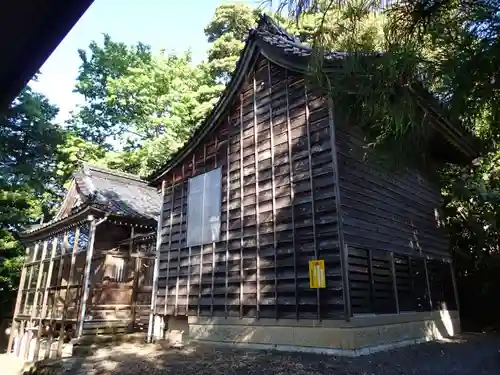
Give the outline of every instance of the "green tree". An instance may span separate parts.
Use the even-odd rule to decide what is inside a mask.
[[[0,119],[0,282],[0,316],[10,315],[13,292],[17,286],[22,256],[22,248],[18,234],[26,227],[49,215],[57,200],[58,185],[56,156],[58,146],[63,140],[62,130],[52,122],[57,113],[57,108],[51,105],[43,95],[34,92],[27,86],[9,107]]]
[[[483,323],[497,321],[500,308],[497,296],[500,291],[500,252],[498,241],[500,222],[499,159],[499,103],[500,86],[498,75],[500,71],[500,5],[499,1],[481,0],[476,1],[458,0],[430,1],[422,0],[403,0],[391,2],[382,14],[377,2],[356,0],[325,0],[292,0],[282,2],[298,20],[318,10],[318,3],[324,6],[319,10],[325,20],[332,10],[344,13],[352,23],[351,32],[343,35],[331,31],[331,22],[324,22],[314,37],[318,58],[325,49],[335,48],[344,37],[346,50],[354,53],[354,64],[331,84],[338,90],[344,90],[353,82],[347,77],[356,69],[359,90],[351,87],[356,105],[370,116],[362,116],[379,146],[389,144],[413,154],[423,154],[426,130],[413,107],[404,103],[410,103],[401,92],[401,83],[422,84],[438,98],[454,123],[462,123],[487,145],[481,158],[466,166],[446,166],[441,169],[445,219],[450,232],[462,302],[462,311],[466,317],[480,319]],[[369,52],[373,50],[362,43],[354,31],[362,29],[362,22],[370,15],[383,16],[381,52],[385,55],[372,65],[360,64],[366,57],[355,52]],[[320,59],[316,61],[313,76],[322,77]],[[412,141],[412,147],[406,147],[412,137],[421,140],[420,145]],[[485,306],[478,311],[478,305]]]
[[[75,92],[83,96],[86,104],[74,113],[69,124],[76,134],[89,141],[99,144],[108,149],[113,147],[108,143],[115,139],[121,134],[128,129],[127,114],[121,106],[110,103],[109,82],[121,78],[131,70],[139,69],[151,64],[153,57],[149,46],[139,43],[132,47],[112,41],[110,35],[104,35],[103,46],[94,41],[90,43],[88,51],[84,50],[78,50],[81,61]]]
[[[207,66],[210,76],[215,84],[219,83],[227,84],[235,67],[237,60],[244,45],[244,40],[247,36],[250,29],[255,26],[259,15],[259,10],[251,7],[245,4],[238,3],[218,5],[210,23],[206,26],[204,31],[208,42],[211,43],[207,55]]]
[[[106,35],[102,46],[95,42],[90,43],[89,52],[80,51],[82,63],[75,91],[83,95],[85,100],[84,105],[75,113],[70,121],[70,127],[76,135],[93,145],[99,145],[108,152],[103,162],[109,166],[146,176],[160,166],[175,151],[183,144],[204,116],[203,102],[205,106],[211,93],[206,71],[197,67],[192,63],[190,53],[175,55],[162,51],[154,56],[149,47],[141,43],[130,47],[122,43],[115,42]]]

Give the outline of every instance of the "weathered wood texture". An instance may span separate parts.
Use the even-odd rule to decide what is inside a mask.
[[[413,170],[397,168],[393,163],[390,167],[385,166],[382,158],[366,152],[366,142],[360,128],[338,115],[335,123],[339,170],[341,205],[344,239],[349,248],[349,273],[352,309],[353,313],[396,313],[402,311],[420,311],[441,308],[444,302],[448,308],[456,308],[449,262],[449,242],[445,231],[438,224],[438,215],[441,204],[439,190],[423,174]]]
[[[164,216],[156,311],[160,314],[198,315],[291,318],[325,318],[339,316],[344,312],[340,266],[332,157],[327,105],[316,93],[306,89],[304,79],[260,58],[241,89],[239,98],[218,128],[165,177],[167,189],[164,204]],[[221,239],[216,244],[186,247],[188,178],[218,168],[222,168]],[[327,288],[318,292],[309,288],[308,261],[317,258],[326,260]]]
[[[51,356],[61,356],[64,342],[77,337],[76,327],[80,322],[82,295],[82,284],[89,241],[88,223],[84,222],[81,226],[63,228],[58,232],[48,234],[46,238],[28,245],[22,272],[24,276],[21,284],[14,317],[13,330],[9,350],[25,358],[47,358]],[[143,331],[147,327],[152,288],[152,267],[154,259],[154,237],[141,236],[146,228],[137,228],[138,240],[130,239],[127,244],[119,245],[131,234],[131,228],[109,224],[96,234],[100,237],[94,243],[99,247],[92,258],[90,299],[86,311],[82,335],[87,340],[97,333],[118,335],[131,332]]]

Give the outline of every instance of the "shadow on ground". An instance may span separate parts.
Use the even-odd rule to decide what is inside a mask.
[[[464,335],[457,339],[436,343],[429,343],[356,358],[350,358],[321,355],[264,351],[245,350],[219,346],[201,345],[192,346],[182,349],[171,349],[156,345],[125,344],[118,346],[98,349],[92,355],[70,359],[60,362],[49,362],[44,366],[40,366],[35,373],[41,374],[93,375],[116,374],[185,374],[194,375],[215,374],[234,375],[261,374],[300,374],[317,375],[321,374],[338,375],[369,375],[415,374],[424,375],[487,375],[500,374],[500,335]]]

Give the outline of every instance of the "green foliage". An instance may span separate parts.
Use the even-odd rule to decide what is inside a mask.
[[[224,4],[217,7],[214,15],[211,21],[205,28],[205,34],[209,43],[211,43],[207,57],[210,75],[214,82],[226,84],[229,80],[241,50],[244,45],[244,40],[248,34],[248,30],[255,26],[259,14],[258,10],[250,7],[244,4]]]
[[[498,320],[499,303],[493,303],[500,290],[500,252],[498,246],[500,223],[500,193],[499,106],[500,82],[497,75],[500,70],[500,2],[484,0],[477,1],[451,0],[430,2],[425,0],[397,0],[383,12],[377,8],[377,2],[362,0],[292,0],[281,2],[299,22],[318,12],[324,17],[313,37],[317,57],[311,75],[335,95],[346,90],[353,93],[343,104],[357,113],[376,147],[388,148],[401,156],[414,160],[426,155],[429,127],[405,90],[404,85],[422,85],[438,97],[453,123],[462,125],[489,144],[489,151],[483,149],[483,156],[469,166],[445,166],[440,170],[444,203],[444,219],[451,236],[451,244],[459,277],[458,282],[462,295],[462,309],[466,315],[486,321]],[[326,81],[323,71],[322,51],[333,48],[345,50],[353,55],[340,75]],[[489,303],[490,315],[478,313],[474,306]],[[376,59],[367,59],[366,52],[381,51],[384,55]],[[340,21],[332,22],[335,14],[341,14]]]
[[[102,145],[110,150],[109,140],[117,137],[128,129],[127,108],[119,106],[110,105],[109,81],[119,79],[130,71],[143,68],[151,63],[152,55],[149,46],[140,43],[135,46],[129,47],[122,43],[112,42],[110,35],[104,35],[103,47],[93,40],[89,46],[89,51],[79,50],[79,55],[82,62],[74,91],[84,97],[85,104],[72,118],[70,124],[75,133],[87,140]]]
[[[149,47],[141,43],[130,47],[122,43],[114,42],[109,36],[105,36],[102,46],[94,41],[89,45],[89,52],[79,51],[82,62],[80,73],[75,91],[83,95],[85,99],[84,105],[75,113],[70,121],[70,127],[78,137],[93,145],[97,145],[110,152],[104,159],[103,164],[147,176],[184,143],[201,120],[208,108],[202,108],[202,104],[211,103],[212,95],[206,70],[192,64],[190,52],[178,55],[161,52],[154,56]]]
[[[0,314],[10,314],[10,303],[12,299],[12,294],[17,284],[22,248],[17,235],[24,227],[33,223],[43,216],[49,216],[57,198],[58,182],[56,175],[57,164],[56,160],[57,148],[63,139],[63,131],[52,122],[58,110],[42,95],[34,92],[27,86],[0,118],[0,276],[0,301],[1,305]]]

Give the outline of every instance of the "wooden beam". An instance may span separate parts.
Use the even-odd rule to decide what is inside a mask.
[[[341,202],[340,175],[337,154],[335,117],[333,97],[332,99],[330,95],[328,98],[328,105],[330,138],[331,146],[334,181],[335,200],[337,215],[337,231],[342,273],[342,282],[345,320],[350,321],[352,314],[352,310],[350,292],[348,255],[349,251],[344,239],[343,220],[343,216]]]
[[[289,166],[290,172],[290,193],[292,212],[291,216],[292,226],[292,241],[294,265],[294,282],[295,304],[295,312],[296,320],[299,320],[299,299],[297,279],[298,277],[298,268],[296,250],[296,242],[295,219],[295,207],[294,184],[293,154],[292,143],[292,136],[290,116],[289,89],[289,83],[288,70],[285,70],[285,84],[286,106],[287,133]]]
[[[203,242],[203,235],[200,248],[200,258],[199,281],[198,285],[199,289],[198,300],[197,312],[197,316],[200,316],[202,291],[203,265],[203,253],[205,244]],[[205,202],[204,203],[205,196],[204,191],[205,193],[205,178],[203,179],[202,202],[202,235],[203,233],[203,225]],[[206,172],[206,142],[203,145],[203,171]],[[195,165],[195,160],[193,160],[193,168]],[[196,154],[194,152],[193,156]],[[194,177],[194,171],[193,174]]]
[[[134,275],[132,285],[133,285],[132,289],[131,304],[131,325],[132,331],[135,331],[135,323],[137,312],[137,302],[139,275],[142,259],[138,257],[134,259],[132,255],[134,251],[134,234],[135,228],[133,227],[131,228],[129,248],[128,250],[129,254],[128,264],[130,265],[130,261],[132,260],[134,264]]]
[[[29,261],[30,264],[31,262],[29,276],[27,285],[27,289],[30,289],[31,284],[33,275],[33,271],[35,266],[36,265],[32,262],[36,259],[38,250],[39,250],[39,243],[37,242],[34,249],[32,258]],[[25,298],[24,309],[23,313],[25,312],[28,300],[28,295],[29,297],[30,292],[27,292]],[[31,311],[30,309],[30,313],[31,315]]]
[[[366,250],[368,265],[369,287],[370,304],[371,306],[372,313],[375,313],[375,288],[373,274],[372,252],[371,249]]]
[[[226,160],[226,219],[226,233],[225,240],[226,238],[225,251],[225,317],[227,318],[229,314],[228,309],[228,286],[229,268],[228,264],[229,260],[229,226],[230,218],[229,220],[230,192],[230,165],[231,125],[231,119],[229,115],[227,119],[228,125],[227,145]]]
[[[180,276],[179,278],[180,270],[180,259],[182,240],[183,217],[184,203],[185,196],[184,191],[184,183],[185,185],[184,177],[185,179],[184,162],[181,167],[181,180],[180,184],[181,188],[181,194],[180,217],[180,232],[178,252],[177,258],[176,285],[175,297],[174,312],[175,315],[178,315],[178,304],[179,290]]]
[[[74,237],[74,242],[71,257],[70,271],[69,273],[66,287],[64,304],[61,325],[59,333],[59,338],[57,348],[57,357],[61,357],[62,353],[62,348],[64,341],[65,328],[65,324],[67,319],[69,296],[70,285],[73,277],[76,260],[76,250],[78,246],[78,243],[80,231],[80,227],[76,227]],[[65,238],[67,239],[68,234]]]
[[[34,321],[37,317],[37,312],[38,314],[38,322],[41,323],[41,319],[40,318],[43,306],[40,306],[40,312],[38,313],[38,308],[40,289],[41,284],[45,265],[44,266],[44,261],[48,247],[48,240],[45,240],[43,244],[42,254],[38,263],[38,272],[37,281],[33,303],[33,308],[31,312],[30,317],[29,324],[31,328],[34,328]],[[39,323],[37,330],[37,338],[35,342],[34,354],[33,361],[37,361],[39,359],[37,357],[40,345],[39,341],[41,337],[41,327]],[[25,354],[25,359],[28,359],[29,353]],[[28,343],[27,347],[29,352],[30,345]]]
[[[269,118],[270,136],[271,158],[272,201],[272,209],[273,231],[273,249],[274,253],[273,257],[274,267],[274,289],[275,311],[275,318],[278,319],[279,314],[278,295],[277,262],[277,241],[276,218],[277,217],[276,210],[276,194],[275,171],[275,161],[274,138],[273,122],[272,99],[272,86],[271,65],[269,60],[267,60],[268,82],[268,95],[270,99],[269,106]]]
[[[26,322],[24,319],[22,321],[21,319],[19,331],[21,333],[19,336],[18,344],[15,346],[14,351],[14,355],[15,357],[19,357],[21,353],[20,353],[22,345],[24,338]]]
[[[259,200],[259,158],[258,145],[257,122],[257,104],[256,99],[257,91],[255,75],[255,70],[252,75],[253,83],[253,116],[254,138],[254,148],[255,188],[255,192],[256,198],[255,202],[256,222],[256,314],[258,320],[260,317],[260,223]]]
[[[215,258],[215,242],[212,242],[212,265],[211,286],[211,315],[213,318],[214,314],[214,304],[215,300],[214,300],[215,278],[215,263],[216,265]],[[215,140],[215,148],[214,163],[214,167],[217,168],[217,163],[218,143],[218,139],[216,135]],[[222,175],[222,170],[221,172],[221,177]]]
[[[396,313],[398,314],[400,313],[399,300],[398,292],[397,287],[396,273],[395,266],[394,254],[395,253],[391,252],[389,254],[390,258],[390,262],[391,272],[393,284],[393,289],[395,301],[396,309]]]
[[[173,216],[175,197],[175,173],[172,174],[171,195],[171,203],[169,224],[169,233],[168,252],[166,272],[166,283],[165,287],[164,308],[164,315],[167,315],[168,296],[169,286],[169,274],[170,268],[171,250],[172,236]],[[163,206],[162,209],[163,211]]]
[[[192,246],[188,246],[188,255],[189,259],[188,264],[188,275],[187,296],[187,306],[186,308],[189,315],[189,301],[190,297],[191,281],[191,274],[192,252]],[[193,177],[195,173],[196,169],[195,160],[195,153],[193,153],[192,158],[191,173],[191,177]],[[188,203],[189,201],[189,182],[188,184]],[[187,235],[186,237],[186,245],[187,243]],[[200,257],[201,255],[201,248],[200,250]],[[201,263],[199,266],[201,267]],[[189,221],[189,216],[188,219]]]
[[[410,284],[412,295],[412,306],[415,311],[417,311],[418,306],[416,302],[416,297],[415,282],[413,272],[412,262],[412,258],[409,254],[407,257],[408,261],[408,270],[410,277]]]
[[[431,291],[429,276],[427,264],[427,256],[424,256],[424,266],[426,283],[429,302],[430,311],[434,310],[433,309],[433,305]]]
[[[7,353],[11,352],[14,339],[14,334],[17,330],[18,323],[16,323],[16,318],[19,312],[21,304],[22,298],[23,290],[25,286],[26,276],[27,272],[26,263],[28,259],[30,249],[28,246],[25,251],[25,258],[23,264],[17,295],[16,301],[13,314],[13,318],[9,338],[7,349]]]
[[[67,236],[67,232],[63,236],[62,242],[60,243],[61,249],[61,253],[59,257],[59,264],[57,276],[56,281],[56,287],[59,287],[54,292],[54,299],[50,314],[50,320],[49,322],[50,328],[48,340],[49,354],[50,355],[52,345],[54,329],[55,322],[54,315],[60,294],[62,288],[60,288],[62,281],[64,261],[66,252]],[[57,251],[57,243],[56,244],[56,253]],[[61,242],[58,238],[57,242]]]
[[[459,295],[458,291],[458,287],[457,285],[455,272],[453,263],[450,259],[449,266],[450,264],[450,270],[452,278],[453,287],[454,291],[455,303],[457,311],[460,311]]]
[[[240,94],[240,106],[239,110],[240,114],[240,285],[239,314],[241,319],[243,316],[243,296],[244,279],[243,248],[244,242],[243,238],[244,234],[244,191],[243,187],[244,181],[243,176],[244,172],[243,161],[243,148],[244,144],[243,139],[243,102],[244,98],[242,94]]]
[[[320,259],[319,258],[319,254],[317,241],[315,211],[315,192],[313,176],[312,165],[311,135],[311,132],[309,118],[310,115],[308,99],[307,86],[304,81],[305,110],[306,128],[307,136],[308,158],[308,163],[309,183],[311,191],[311,199],[312,221],[313,238],[314,254],[316,260]],[[317,287],[316,291],[317,307],[317,316],[318,320],[321,320],[321,289]]]
[[[35,350],[34,358],[38,359],[38,352],[39,354],[41,336],[42,320],[46,318],[47,309],[47,305],[50,283],[52,276],[53,269],[54,263],[54,258],[57,245],[57,236],[52,241],[50,255],[48,272],[47,273],[47,279],[45,283],[43,299],[42,304],[42,309],[38,321],[38,326],[39,328],[37,334],[38,334],[37,339]],[[48,358],[50,351],[50,346],[45,348],[44,358]]]
[[[81,300],[80,311],[80,315],[78,321],[77,338],[80,338],[83,332],[83,330],[85,319],[87,302],[89,295],[91,280],[91,270],[94,247],[95,242],[96,230],[98,224],[95,218],[92,218],[89,224],[90,225],[88,242],[87,247],[86,253],[85,268],[83,282],[83,295]],[[99,223],[102,223],[106,218],[99,220]],[[133,228],[132,233],[133,235]]]

